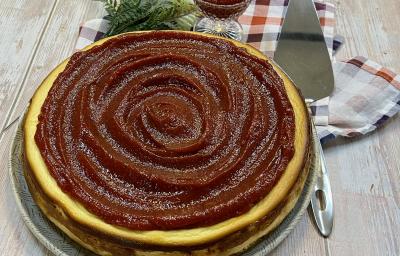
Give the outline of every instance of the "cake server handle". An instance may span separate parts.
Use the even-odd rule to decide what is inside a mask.
[[[330,182],[328,177],[325,159],[320,141],[318,139],[316,142],[318,145],[320,159],[321,171],[320,175],[319,175],[311,197],[311,204],[314,215],[318,228],[320,232],[324,237],[328,237],[331,233],[333,225],[333,203]]]

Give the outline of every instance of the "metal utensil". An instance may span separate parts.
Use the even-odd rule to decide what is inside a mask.
[[[314,4],[312,0],[291,0],[289,4],[275,53],[274,60],[287,74],[301,91],[305,98],[308,104],[314,101],[330,95],[334,87],[334,80],[331,61],[320,25]],[[330,235],[333,225],[333,205],[331,189],[324,159],[322,148],[318,140],[322,169],[321,176],[318,178],[311,201],[312,208],[317,225],[322,235],[326,237]]]

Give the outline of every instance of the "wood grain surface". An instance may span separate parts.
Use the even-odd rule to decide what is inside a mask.
[[[335,140],[326,145],[325,154],[330,175],[334,197],[335,217],[334,229],[330,238],[325,239],[318,235],[310,217],[306,215],[285,241],[271,255],[400,255],[400,135],[400,119],[397,115],[383,127],[368,135],[360,138]],[[48,251],[37,241],[25,226],[19,214],[12,192],[8,175],[8,159],[13,133],[16,126],[13,122],[22,112],[36,88],[49,72],[60,62],[72,53],[77,36],[79,24],[88,19],[102,16],[104,11],[100,3],[88,0],[0,0],[0,7],[0,113],[0,255],[51,255]],[[337,54],[337,59],[344,59],[359,55],[367,57],[400,74],[400,0],[330,0],[337,6],[337,33],[343,35],[346,40],[345,47]]]

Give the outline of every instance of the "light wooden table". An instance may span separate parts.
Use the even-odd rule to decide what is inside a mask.
[[[325,147],[326,157],[332,184],[335,207],[335,220],[334,231],[328,240],[319,236],[308,215],[304,216],[301,222],[285,241],[274,251],[274,255],[400,255],[400,117],[395,117],[379,130],[361,138],[336,140]],[[9,125],[24,109],[35,89],[46,75],[60,62],[72,53],[77,36],[79,24],[88,19],[102,16],[104,11],[100,3],[87,0],[0,0],[0,131]],[[346,37],[346,44],[339,54],[338,59],[360,55],[368,57],[400,73],[400,0],[332,0],[337,5],[337,33]],[[0,255],[51,255],[35,238],[25,226],[19,213],[13,196],[7,169],[10,146],[16,125],[14,124],[0,134]]]

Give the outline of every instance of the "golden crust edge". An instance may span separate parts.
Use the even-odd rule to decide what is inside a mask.
[[[260,219],[275,208],[281,200],[285,197],[296,180],[299,173],[302,168],[307,150],[309,138],[309,124],[308,113],[303,100],[297,89],[284,73],[271,61],[261,53],[250,46],[230,40],[235,45],[245,49],[250,53],[261,59],[265,59],[271,63],[284,82],[289,99],[295,113],[295,124],[297,128],[295,136],[295,154],[285,171],[276,185],[267,196],[246,213],[211,226],[198,228],[177,230],[158,230],[146,231],[132,230],[106,223],[88,211],[80,204],[61,191],[56,182],[49,173],[34,139],[41,107],[54,81],[67,65],[68,59],[54,69],[38,88],[31,101],[24,125],[24,146],[28,163],[36,179],[47,195],[59,205],[74,220],[86,226],[107,234],[129,240],[163,246],[174,246],[178,245],[189,246],[203,244],[211,241],[215,241],[225,236],[241,229]],[[85,48],[87,50],[110,39],[106,38],[95,43]],[[182,33],[190,33],[199,34],[194,32],[178,32]]]
[[[197,249],[189,248],[172,248],[169,250],[163,250],[159,248],[147,249],[140,248],[140,246],[134,245],[129,246],[114,241],[110,238],[102,236],[99,237],[80,228],[79,224],[70,219],[60,207],[55,204],[44,194],[42,189],[38,185],[32,174],[31,170],[28,165],[24,169],[24,173],[29,188],[33,197],[44,214],[59,228],[73,240],[82,246],[100,255],[126,255],[177,256],[183,256],[187,255],[196,256],[213,256],[217,255],[222,256],[235,255],[244,251],[255,245],[261,239],[277,227],[295,206],[302,192],[305,183],[310,174],[310,166],[314,164],[315,152],[311,149],[308,153],[308,159],[297,180],[290,192],[276,208],[266,216],[257,222],[220,240],[215,243]]]

